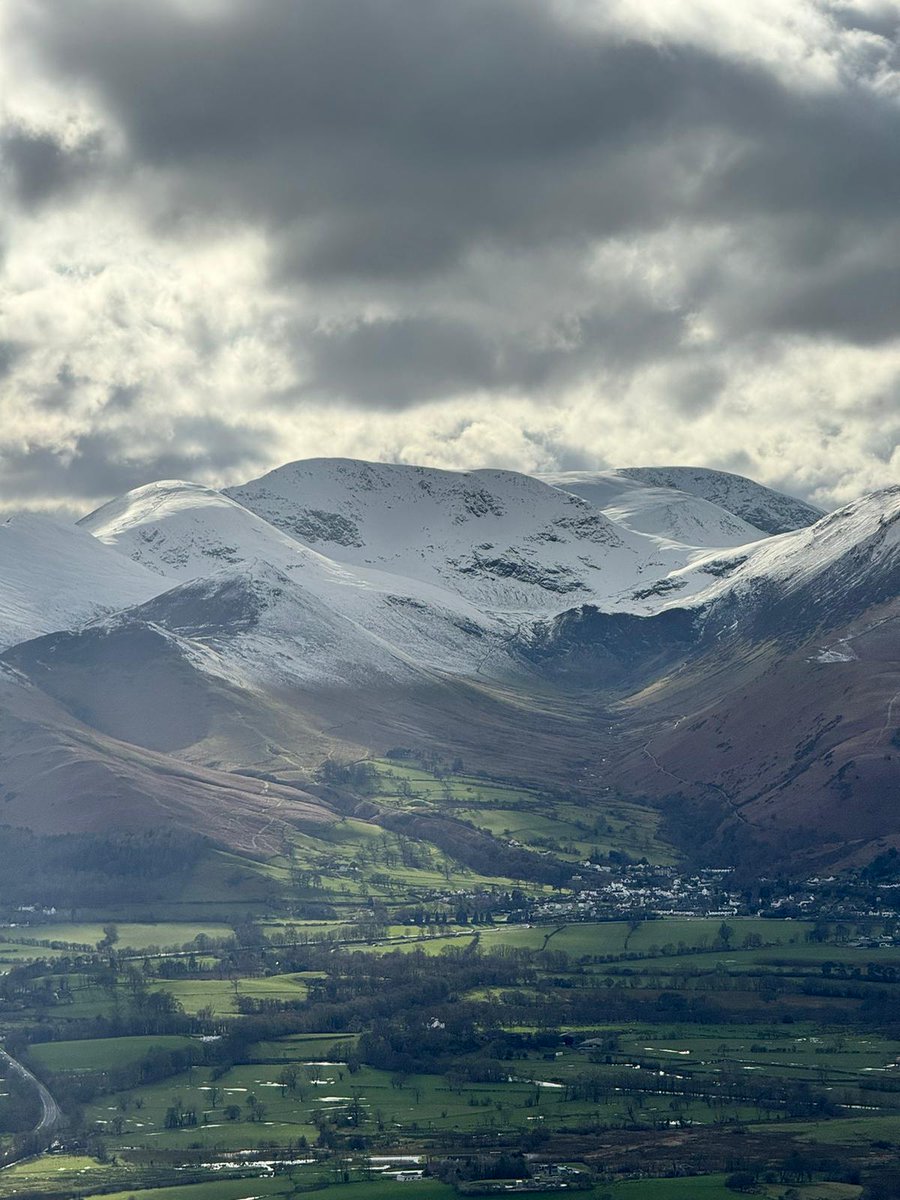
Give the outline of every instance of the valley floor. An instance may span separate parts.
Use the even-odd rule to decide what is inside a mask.
[[[421,764],[385,760],[336,783],[384,814],[380,826],[357,814],[320,831],[296,828],[274,856],[253,859],[203,846],[181,846],[175,875],[168,846],[139,843],[145,892],[130,878],[120,898],[105,892],[133,857],[130,843],[39,843],[59,881],[68,879],[70,850],[81,860],[73,879],[91,901],[61,908],[47,902],[31,844],[11,845],[5,895],[31,884],[33,904],[7,900],[0,936],[0,1025],[6,1050],[30,1075],[0,1061],[0,1196],[54,1199],[245,1200],[333,1188],[351,1200],[577,1192],[597,1200],[717,1200],[745,1193],[795,1200],[867,1200],[892,1183],[900,1142],[900,945],[893,858],[838,879],[740,882],[727,870],[683,866],[656,813],[611,797],[591,815],[566,798]],[[474,839],[443,840],[444,827],[426,823],[440,810]],[[482,836],[499,852],[479,860]],[[511,865],[536,871],[531,879],[508,874]]]

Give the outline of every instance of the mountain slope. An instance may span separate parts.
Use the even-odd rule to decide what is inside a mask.
[[[20,514],[0,522],[0,649],[55,629],[71,627],[101,615],[146,600],[160,591],[160,581],[140,565],[126,560],[83,531],[37,514]]]
[[[619,474],[646,484],[677,489],[713,503],[768,534],[788,532],[813,523],[823,515],[823,510],[804,501],[769,488],[743,476],[707,468],[685,467],[633,467],[620,469]]]
[[[639,797],[653,797],[678,818],[681,841],[716,858],[783,866],[788,856],[802,853],[810,864],[863,861],[900,840],[900,752],[900,488],[891,488],[860,500],[806,528],[739,551],[705,592],[642,615],[603,612],[587,605],[535,626],[519,649],[535,667],[564,686],[583,691],[606,687],[616,726],[618,753],[604,767],[608,785]]]
[[[252,854],[271,854],[277,851],[283,822],[331,823],[335,818],[324,803],[305,792],[186,763],[112,737],[85,724],[7,665],[0,667],[0,773],[3,823],[44,833],[130,831],[154,828],[166,824],[204,835],[221,844]]]
[[[598,508],[615,523],[634,532],[677,543],[689,548],[719,548],[743,545],[763,538],[767,534],[720,505],[672,486],[657,485],[629,477],[625,472],[569,472],[541,475],[543,480],[560,489],[579,496]]]
[[[713,607],[718,614],[726,613],[761,638],[776,633],[798,640],[819,627],[831,628],[866,608],[894,598],[900,593],[900,485],[870,494],[819,520],[814,525],[733,551],[707,557],[685,569],[673,572],[668,582],[674,587],[683,582],[694,606]],[[697,579],[702,575],[712,579],[702,591],[696,591]]]
[[[319,630],[325,639],[320,653],[307,657],[310,668],[315,658],[322,679],[336,682],[342,677],[326,647],[347,646],[341,653],[345,666],[358,654],[357,673],[373,668],[385,673],[391,661],[401,677],[409,673],[403,663],[461,672],[475,671],[492,647],[501,645],[501,627],[464,597],[432,582],[401,576],[364,565],[343,564],[307,547],[223,494],[202,486],[176,481],[144,486],[114,501],[82,520],[81,527],[136,562],[169,578],[169,584],[208,578],[225,570],[262,575],[270,567],[294,588],[297,622],[301,628],[313,607],[319,606]],[[285,613],[280,633],[290,639],[291,621]],[[273,642],[270,663],[280,657]],[[299,616],[299,607],[305,607],[306,617]],[[335,628],[324,636],[326,624]],[[310,648],[316,639],[305,637]]]
[[[728,856],[747,865],[757,862],[797,870],[804,863],[837,866],[869,859],[890,845],[900,846],[900,814],[896,806],[900,778],[900,603],[894,601],[834,630],[831,635],[786,652],[778,646],[766,646],[695,668],[632,701],[632,723],[644,731],[615,767],[615,782],[629,790],[654,797],[680,817],[682,837],[704,846],[710,855]]]
[[[614,522],[588,501],[528,476],[498,469],[463,472],[335,459],[314,459],[287,465],[243,486],[226,489],[227,495],[298,541],[343,564],[383,570],[453,592],[486,612],[520,618],[561,611],[577,602],[608,603],[646,578],[656,579],[685,564],[690,556],[671,540],[646,536]]]

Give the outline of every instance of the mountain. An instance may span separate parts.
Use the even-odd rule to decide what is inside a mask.
[[[539,479],[508,471],[458,471],[314,458],[222,492],[181,480],[147,485],[110,502],[72,528],[21,525],[13,582],[37,615],[0,659],[10,699],[0,740],[0,787],[34,805],[58,768],[76,814],[96,793],[111,821],[114,779],[122,779],[124,822],[162,779],[179,779],[180,821],[202,811],[211,833],[228,843],[234,809],[248,827],[246,771],[302,791],[314,807],[315,774],[326,758],[347,762],[405,747],[570,796],[590,810],[611,791],[636,803],[658,805],[684,846],[695,849],[701,829],[713,856],[774,862],[801,849],[809,863],[853,854],[863,859],[900,836],[893,800],[900,777],[894,746],[900,553],[900,488],[886,489],[809,523],[813,509],[735,476],[684,469],[561,474]],[[15,819],[51,820],[13,805]],[[221,811],[189,798],[218,795]],[[792,519],[799,527],[771,535],[767,530]],[[47,581],[72,577],[69,595]]]
[[[798,531],[772,537],[751,547],[701,560],[682,572],[672,573],[673,584],[684,576],[686,585],[694,588],[697,572],[717,576],[702,593],[692,596],[692,604],[716,605],[716,612],[732,614],[746,627],[751,626],[760,638],[777,634],[795,642],[818,629],[831,629],[863,610],[893,599],[900,593],[900,485],[866,496]]]
[[[681,606],[677,601],[644,616],[605,612],[586,606],[536,626],[524,652],[546,673],[582,690],[600,678],[623,693],[615,709],[620,753],[607,769],[609,783],[630,793],[653,797],[681,821],[681,836],[689,842],[701,837],[709,851],[744,862],[778,861],[780,855],[838,866],[865,860],[900,842],[900,825],[895,802],[900,779],[900,712],[900,488],[890,488],[849,505],[805,529],[766,540],[755,553],[715,559],[720,577]]]
[[[647,579],[657,579],[690,561],[690,551],[669,537],[649,536],[613,520],[587,500],[521,473],[493,470],[462,472],[344,460],[315,459],[289,464],[241,487],[226,489],[227,495],[300,543],[347,566],[375,568],[453,592],[484,611],[518,620],[564,609],[580,602],[614,603]]]
[[[634,467],[621,469],[620,474],[646,484],[677,489],[715,504],[768,534],[788,532],[813,523],[825,514],[823,510],[809,503],[761,485],[745,477],[722,471],[692,467]]]
[[[257,597],[278,578],[281,627],[268,638],[270,653],[261,655],[277,673],[290,669],[295,676],[313,673],[334,684],[354,662],[353,674],[371,670],[405,677],[422,665],[448,671],[471,672],[501,641],[501,624],[456,591],[429,580],[396,574],[364,564],[354,565],[338,561],[304,545],[222,493],[190,483],[169,481],[139,488],[82,519],[80,528],[149,570],[169,578],[169,585],[205,579],[230,570],[234,578],[245,577],[248,583],[241,594],[232,586],[230,596],[239,607],[249,599],[249,579],[256,578]],[[214,603],[218,619],[224,620],[220,585],[216,601],[212,591],[192,591],[194,606]],[[294,630],[307,649],[303,654],[290,651]],[[310,622],[316,623],[316,636],[302,631]],[[269,604],[268,622],[275,620],[275,605]],[[293,616],[287,616],[288,595],[292,596]]]
[[[570,472],[542,475],[543,480],[560,489],[580,497],[604,512],[615,523],[635,532],[697,549],[736,546],[756,541],[766,536],[764,530],[740,518],[726,507],[673,485],[632,479],[624,472]]]
[[[54,629],[71,627],[117,609],[146,600],[160,590],[160,581],[138,564],[129,562],[83,531],[37,514],[26,513],[9,517],[0,523],[0,649]]]
[[[900,690],[900,604],[895,600],[793,648],[772,644],[733,650],[724,661],[703,661],[639,699],[641,732],[615,767],[615,782],[626,790],[649,796],[677,815],[683,841],[700,838],[708,852],[749,866],[778,865],[794,871],[810,867],[833,869],[868,860],[892,846],[900,846],[900,825],[896,805],[900,775],[900,733],[896,708]]]
[[[284,821],[326,826],[336,819],[324,802],[295,787],[284,787],[213,768],[200,767],[110,736],[78,718],[7,664],[0,667],[0,812],[3,824],[32,829],[37,833],[130,832],[168,825],[205,836],[222,845],[253,855],[276,853]]]

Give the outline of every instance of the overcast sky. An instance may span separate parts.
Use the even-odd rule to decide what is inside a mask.
[[[530,471],[676,463],[728,468],[832,506],[900,478],[900,0],[172,0],[4,0],[0,22],[0,504],[87,509],[111,495],[159,477],[235,483],[294,457],[342,455],[456,467],[497,465]]]

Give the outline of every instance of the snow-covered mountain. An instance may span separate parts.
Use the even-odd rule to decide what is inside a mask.
[[[626,787],[669,795],[674,776],[723,789],[761,772],[769,759],[815,747],[822,719],[839,726],[853,710],[853,737],[829,739],[828,759],[796,774],[772,774],[773,801],[787,830],[794,802],[808,815],[826,786],[843,798],[853,759],[887,796],[894,770],[883,749],[897,685],[887,645],[900,617],[900,488],[886,489],[827,516],[736,476],[677,468],[530,477],[510,471],[455,471],[319,458],[289,465],[224,492],[181,480],[151,484],[114,499],[72,528],[31,516],[0,525],[0,637],[17,644],[3,654],[11,706],[27,711],[43,779],[55,764],[109,793],[132,744],[146,754],[134,778],[155,779],[170,755],[200,771],[250,769],[302,781],[338,745],[346,758],[408,745],[434,746],[486,768],[577,787],[600,771]],[[716,775],[711,760],[728,741],[706,725],[708,711],[725,710],[736,732],[750,703],[759,717],[756,739],[734,737],[728,777]],[[882,657],[876,686],[869,668],[841,677],[871,629]],[[76,727],[91,731],[90,769],[69,751]],[[789,655],[789,689],[773,690],[772,671]],[[766,714],[780,696],[784,714],[767,734]],[[11,718],[3,735],[13,755],[17,725]],[[17,751],[12,791],[20,787],[24,759]],[[61,740],[46,737],[53,723],[67,729]],[[190,796],[208,785],[192,778]]]
[[[646,535],[612,519],[588,501],[521,473],[493,470],[461,472],[347,460],[315,459],[289,464],[243,486],[226,490],[226,494],[302,544],[349,566],[375,568],[451,591],[486,611],[519,620],[586,602],[609,603],[647,579],[656,579],[689,562],[696,548],[682,546],[667,536]]]
[[[593,663],[614,662],[617,676],[636,668],[637,662],[671,662],[705,652],[713,644],[724,657],[724,646],[778,640],[785,645],[795,645],[840,626],[867,610],[900,597],[900,486],[868,495],[806,528],[707,555],[670,574],[651,591],[633,593],[638,604],[622,609],[590,605],[573,606],[550,621],[535,622],[523,644],[526,654],[580,675],[594,671]]]
[[[658,485],[631,478],[625,472],[570,472],[542,475],[542,479],[560,489],[579,496],[598,508],[615,523],[637,533],[682,545],[687,548],[715,548],[743,545],[765,537],[766,533],[717,503],[672,486]]]
[[[766,487],[746,477],[723,471],[693,467],[634,467],[622,469],[617,473],[646,484],[677,489],[713,503],[769,534],[788,532],[813,523],[824,515],[824,511],[802,500]]]
[[[277,637],[273,629],[265,643],[271,652],[264,657],[272,674],[291,672],[307,679],[317,667],[320,677],[335,681],[343,675],[336,662],[351,663],[355,651],[359,656],[358,670],[386,670],[393,663],[394,674],[408,676],[408,664],[462,672],[472,671],[503,632],[500,624],[458,592],[434,582],[366,566],[343,563],[306,546],[220,492],[190,483],[167,481],[138,488],[83,519],[80,527],[144,568],[170,580],[169,586],[213,578],[212,587],[189,591],[196,609],[209,603],[227,628],[221,596],[227,592],[236,604],[249,603],[250,591],[270,593],[266,609],[269,625],[280,613]],[[318,636],[304,634],[308,621],[317,621]],[[239,601],[235,580],[245,577],[244,597]],[[214,618],[200,618],[210,627]]]
[[[804,590],[815,589],[824,607],[840,608],[850,592],[862,588],[868,604],[894,597],[900,578],[900,485],[870,494],[818,520],[815,524],[723,554],[709,556],[673,574],[670,581],[689,580],[693,583],[699,573],[718,577],[703,592],[704,603],[728,595],[745,601],[764,592],[770,600],[776,596],[783,601]]]
[[[348,665],[359,655],[359,669],[406,678],[412,668],[505,678],[509,669],[508,648],[534,625],[581,607],[646,616],[676,608],[707,609],[726,595],[789,590],[870,535],[893,501],[878,497],[790,533],[771,537],[708,499],[616,472],[552,476],[546,481],[507,471],[458,472],[347,460],[316,459],[287,465],[226,493],[187,482],[166,481],[138,488],[81,520],[81,529],[163,580],[156,590],[224,574],[222,582],[193,592],[194,604],[212,604],[222,620],[221,594],[237,597],[235,581],[242,573],[279,598],[267,605],[268,620],[281,613],[270,635],[253,634],[259,663],[254,674],[335,681],[354,676]],[[238,655],[246,665],[249,643]],[[318,633],[303,633],[310,621]]]
[[[84,531],[37,514],[27,513],[9,517],[0,524],[0,649],[56,629],[72,627],[118,609],[144,601],[160,591],[160,580],[140,564],[129,561]]]
[[[278,684],[294,686],[325,681],[331,686],[351,687],[370,684],[378,676],[410,684],[430,669],[472,671],[477,655],[485,655],[488,632],[435,606],[417,605],[386,593],[373,592],[366,605],[370,628],[342,612],[329,593],[318,595],[297,577],[259,560],[184,582],[148,602],[97,623],[92,627],[108,632],[144,625],[168,633],[195,667],[241,687]]]

